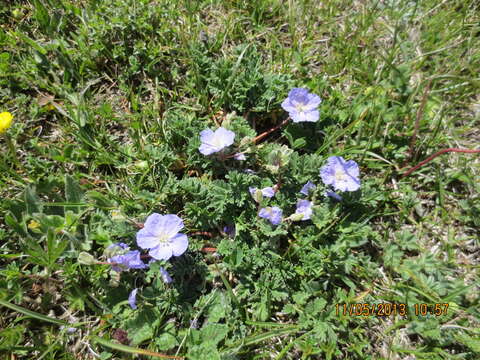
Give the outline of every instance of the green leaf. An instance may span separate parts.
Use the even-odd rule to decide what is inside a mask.
[[[112,349],[132,354],[138,354],[150,356],[167,359],[183,359],[183,357],[170,355],[166,355],[144,349],[136,348],[112,342],[106,339],[96,336],[92,336],[92,340],[102,345]]]
[[[42,212],[42,208],[43,208],[42,204],[40,200],[36,194],[35,188],[33,187],[28,186],[25,190],[24,195],[24,199],[25,201],[27,214],[32,215],[36,213]]]
[[[27,237],[28,235],[27,227],[25,222],[18,222],[11,212],[8,212],[5,216],[5,223],[22,237]]]
[[[480,354],[480,340],[477,336],[477,338],[473,338],[465,334],[460,334],[456,336],[456,338],[459,342],[463,344],[469,348],[474,352],[478,354]]]
[[[169,350],[178,345],[178,342],[176,337],[172,334],[168,332],[164,332],[157,337],[156,338],[155,342],[158,348],[159,349],[163,351]]]
[[[78,260],[77,258],[78,263],[86,265],[92,265],[96,263],[96,259],[90,254],[86,252],[81,252],[78,256]]]
[[[47,50],[41,46],[36,42],[25,35],[21,32],[14,32],[14,36],[15,35],[19,37],[25,42],[31,46],[42,55],[46,55],[47,54]]]
[[[202,337],[204,341],[213,345],[216,345],[225,338],[228,332],[228,326],[225,324],[224,324],[213,323],[209,324],[201,330],[202,334]]]
[[[7,328],[0,331],[0,350],[7,350],[10,348],[19,344],[23,341],[23,335],[26,329],[24,326],[14,326],[16,327]]]
[[[47,244],[48,264],[49,268],[53,268],[57,260],[63,253],[68,245],[67,240],[57,240],[55,231],[50,227],[47,232]]]
[[[126,325],[131,341],[133,345],[137,345],[143,342],[152,338],[154,334],[155,330],[159,323],[159,318],[156,313],[156,312],[149,309],[144,309],[146,310],[142,310],[136,314],[135,318],[127,322]]]
[[[83,193],[78,183],[74,178],[69,175],[65,175],[65,195],[67,202],[76,203],[81,203],[83,198]],[[78,212],[79,208],[78,207],[73,209],[75,210],[73,211]]]
[[[304,147],[307,143],[305,139],[306,138],[297,138],[293,143],[293,148],[295,149],[299,149]]]
[[[51,323],[58,325],[68,326],[72,327],[76,325],[70,324],[62,320],[61,320],[47,316],[24,308],[20,306],[16,305],[4,300],[0,299],[0,305],[10,308],[10,309],[21,313],[29,317],[31,317],[41,321],[43,321]]]

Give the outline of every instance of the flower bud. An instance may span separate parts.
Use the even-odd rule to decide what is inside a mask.
[[[291,215],[288,218],[289,220],[294,221],[299,221],[303,219],[304,215],[303,213],[295,213]]]
[[[86,252],[81,252],[78,256],[78,262],[81,264],[88,265],[92,265],[96,263],[97,262],[95,258],[90,254]]]

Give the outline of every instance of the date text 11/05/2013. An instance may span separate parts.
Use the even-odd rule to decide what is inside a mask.
[[[446,315],[448,310],[449,304],[447,303],[436,303],[432,304],[420,303],[415,303],[410,308],[407,304],[401,303],[380,303],[376,304],[362,303],[355,303],[351,304],[336,304],[336,316],[385,316],[395,315],[406,316],[410,314],[413,314],[417,316],[425,316],[429,315],[436,316]]]

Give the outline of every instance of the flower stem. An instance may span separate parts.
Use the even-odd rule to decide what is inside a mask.
[[[192,236],[201,235],[205,236],[210,237],[210,238],[214,236],[213,235],[211,232],[201,231],[196,231],[198,232],[194,232],[189,235]]]
[[[98,261],[93,264],[100,265],[117,265],[117,263],[115,262],[102,261]]]
[[[283,126],[287,124],[290,119],[290,117],[287,117],[286,119],[279,124],[272,128],[264,132],[256,137],[252,140],[253,143],[257,143],[258,142],[267,136],[271,133],[275,131]]]
[[[15,164],[19,169],[23,167],[18,159],[16,152],[15,147],[10,138],[8,135],[9,134],[4,134],[4,138],[6,142],[10,152],[12,153],[13,161]]]
[[[446,148],[448,149],[443,149],[435,153],[408,170],[400,178],[404,178],[410,175],[410,174],[431,161],[438,156],[448,152],[469,153],[480,153],[480,149],[470,149],[450,148]]]

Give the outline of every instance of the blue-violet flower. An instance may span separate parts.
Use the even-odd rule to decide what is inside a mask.
[[[305,195],[308,195],[310,191],[313,191],[316,187],[316,185],[309,180],[302,188],[299,192]]]
[[[227,225],[223,227],[223,232],[228,236],[232,238],[234,238],[236,234],[236,228],[234,224],[230,225]]]
[[[235,133],[224,128],[221,127],[214,131],[207,129],[200,132],[201,144],[198,150],[204,155],[209,155],[218,152],[222,150],[226,147],[232,145],[234,141]]]
[[[140,252],[137,250],[132,250],[134,251],[129,251],[123,254],[115,255],[108,259],[108,263],[112,263],[112,268],[114,271],[121,272],[130,269],[143,269],[148,266],[141,260],[140,256]]]
[[[235,155],[233,156],[235,160],[242,161],[246,160],[246,156],[242,153],[235,153],[237,154],[233,154]]]
[[[282,211],[279,207],[273,206],[275,207],[268,207],[260,209],[259,213],[258,215],[262,218],[268,219],[272,224],[277,225],[282,221]]]
[[[358,165],[354,160],[345,161],[341,156],[332,156],[327,159],[327,164],[321,168],[320,174],[323,182],[327,185],[332,185],[335,190],[346,191],[355,191],[360,188],[359,171]]]
[[[272,198],[275,194],[275,190],[271,187],[266,187],[260,190],[254,187],[249,187],[249,191],[253,198],[257,201],[259,201],[264,197]],[[257,193],[258,191],[258,195]]]
[[[342,196],[341,196],[335,192],[333,191],[327,190],[325,193],[325,195],[334,199],[338,201],[341,201],[342,200]]]
[[[167,260],[174,256],[180,256],[185,252],[188,246],[188,239],[186,235],[178,232],[184,227],[182,219],[173,214],[161,215],[157,213],[152,213],[146,220],[142,229],[138,231],[136,237],[138,246],[144,249],[150,249],[149,254],[152,258],[159,260]]]
[[[301,88],[293,88],[289,93],[287,98],[283,101],[281,105],[284,110],[288,112],[294,123],[295,122],[316,122],[319,118],[319,112],[318,107],[321,103],[321,99],[319,96],[309,92],[307,89]]]
[[[137,309],[136,301],[136,297],[138,289],[136,288],[133,290],[132,290],[130,294],[129,293],[128,302],[129,304],[132,309]]]
[[[159,270],[163,281],[163,282],[169,284],[167,283],[171,283],[173,280],[167,271],[162,267],[161,266]]]
[[[300,214],[304,216],[299,220],[305,221],[303,220],[308,220],[311,218],[312,212],[312,202],[311,202],[307,200],[300,200],[297,202],[297,206],[295,214]]]

